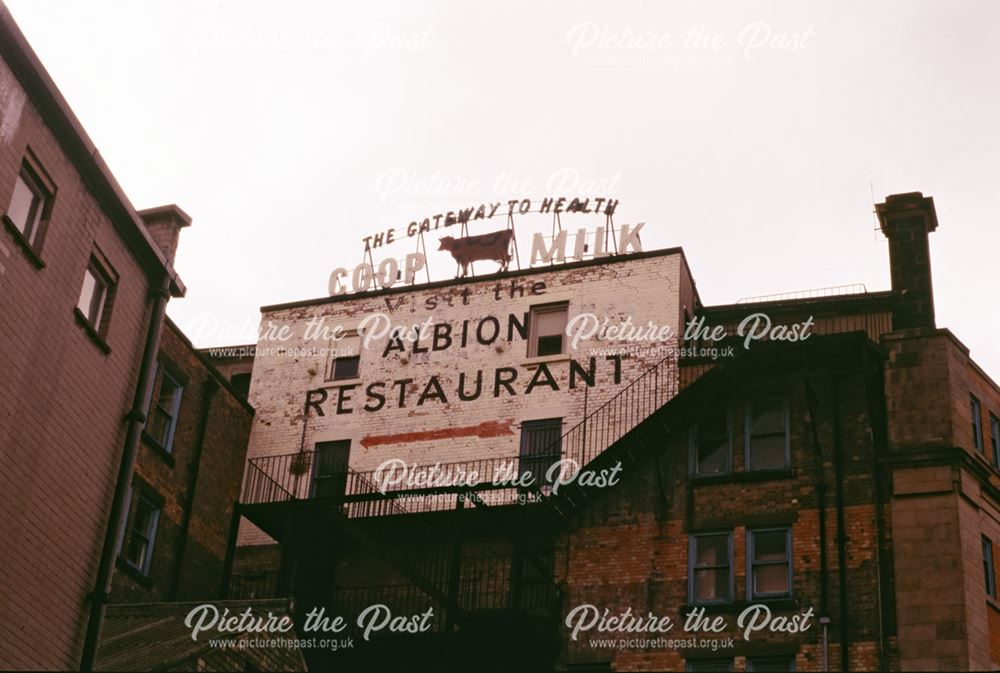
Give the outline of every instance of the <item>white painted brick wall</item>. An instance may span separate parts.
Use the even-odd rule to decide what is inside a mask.
[[[473,342],[463,348],[456,343],[446,350],[413,355],[403,364],[397,351],[382,357],[386,337],[361,354],[360,386],[352,392],[353,413],[336,415],[337,384],[324,381],[329,362],[323,357],[297,357],[269,352],[276,345],[289,349],[325,346],[324,342],[305,342],[302,338],[308,319],[326,315],[326,324],[353,325],[373,312],[388,312],[386,300],[393,302],[393,321],[411,325],[432,317],[435,322],[450,322],[457,332],[462,320],[497,315],[506,332],[506,315],[527,313],[531,305],[569,299],[569,319],[583,311],[620,321],[631,315],[633,323],[669,325],[679,333],[684,308],[691,305],[693,290],[680,252],[573,268],[559,268],[502,280],[478,281],[383,296],[364,296],[303,307],[279,309],[262,314],[262,323],[290,325],[295,338],[282,343],[260,341],[248,400],[257,409],[247,459],[298,452],[303,445],[303,412],[308,390],[329,387],[329,400],[324,404],[325,416],[309,415],[303,446],[311,451],[317,442],[340,439],[351,439],[350,468],[359,471],[372,470],[391,457],[421,464],[518,455],[520,421],[551,417],[564,417],[564,432],[583,419],[586,384],[568,389],[568,361],[548,364],[561,389],[557,392],[540,385],[528,396],[523,392],[534,370],[525,365],[527,342],[517,337],[501,351]],[[365,437],[460,427],[511,419],[513,434],[490,438],[468,437],[364,446]],[[621,385],[613,383],[613,364],[597,353],[596,385],[587,392],[587,409],[593,410],[664,356],[662,352],[623,359]],[[389,401],[379,412],[364,411],[365,387],[373,381],[390,381],[411,377],[406,408],[399,408],[392,399],[399,393],[388,384],[384,391]],[[518,368],[515,395],[492,396],[494,370],[506,366]],[[469,390],[477,370],[483,370],[483,393],[476,401],[462,402],[457,399],[458,373],[466,371]],[[416,400],[431,375],[437,375],[450,401],[446,405],[435,399],[417,407]],[[507,290],[513,280],[527,287],[543,281],[545,294],[511,298]],[[240,545],[267,543],[266,535],[246,524],[240,534]],[[585,365],[593,349],[614,345],[590,340],[570,354]],[[426,310],[425,303],[432,296],[442,299],[454,295],[453,306],[442,300],[434,311]],[[498,302],[493,294],[498,281],[505,287]],[[469,288],[469,304],[463,306],[459,292]]]

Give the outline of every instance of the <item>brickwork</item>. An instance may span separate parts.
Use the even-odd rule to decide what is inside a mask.
[[[119,560],[112,591],[112,602],[150,602],[215,598],[219,596],[234,507],[238,500],[253,409],[236,397],[222,378],[172,322],[167,321],[162,335],[159,362],[184,383],[172,448],[168,453],[148,435],[144,435],[135,471],[136,476],[163,499],[149,576],[143,576]],[[186,533],[184,529],[185,513],[190,510],[190,519]],[[204,425],[204,438],[199,455],[199,443]],[[192,491],[192,480],[196,471],[197,480]]]
[[[970,359],[968,350],[947,330],[927,329],[901,331],[887,337],[886,399],[889,412],[888,434],[890,451],[913,456],[911,461],[892,463],[892,507],[901,666],[931,670],[988,670],[997,668],[998,659],[991,649],[993,600],[985,595],[982,537],[988,538],[995,546],[1000,540],[1000,476],[993,455],[990,433],[990,414],[1000,415],[1000,388]],[[981,452],[975,445],[970,394],[980,401]]]
[[[688,535],[699,532],[731,531],[735,602],[709,609],[726,617],[732,628],[723,634],[736,636],[735,650],[606,650],[596,653],[584,636],[579,642],[563,639],[567,663],[611,662],[616,670],[684,670],[685,659],[718,658],[734,660],[734,670],[745,670],[747,657],[779,655],[795,657],[797,670],[820,670],[818,618],[822,615],[817,487],[813,442],[804,392],[800,387],[791,391],[791,471],[764,479],[748,479],[743,467],[741,431],[734,433],[734,474],[695,482],[689,478],[686,434],[670,443],[658,463],[627,479],[590,510],[577,529],[567,536],[556,568],[566,568],[567,608],[583,603],[609,607],[614,614],[631,607],[634,612],[677,616],[688,600]],[[891,646],[879,642],[877,535],[873,495],[875,479],[867,436],[869,425],[865,390],[857,380],[840,389],[845,471],[845,522],[847,566],[844,575],[851,596],[844,615],[837,600],[840,574],[837,561],[838,538],[833,511],[833,490],[827,497],[827,542],[828,564],[831,671],[839,664],[839,630],[848,622],[852,670],[877,670],[894,665]],[[793,578],[792,600],[771,602],[776,614],[791,615],[813,607],[816,616],[811,630],[799,636],[759,634],[744,642],[734,627],[737,614],[753,601],[747,599],[746,541],[748,528],[791,527]],[[830,408],[821,406],[817,414],[817,428],[825,454],[823,473],[832,485]],[[742,407],[740,396],[717,404],[731,404],[738,418]],[[828,406],[830,390],[819,391]],[[658,485],[657,471],[662,471],[663,486]]]
[[[0,224],[0,312],[5,326],[0,337],[0,452],[4,462],[0,485],[0,603],[5,607],[0,615],[0,668],[40,667],[62,669],[77,667],[88,595],[92,589],[124,438],[124,418],[130,407],[149,317],[149,279],[5,61],[0,58],[0,89],[3,93],[3,129],[0,139],[0,210],[6,211],[23,158],[31,152],[57,188],[39,257],[45,266],[39,269],[8,227]],[[110,351],[105,353],[74,316],[89,258],[99,250],[119,277],[105,340]]]
[[[620,372],[593,338],[568,353],[585,367],[595,358],[595,387],[589,388],[580,380],[570,389],[568,357],[561,356],[544,363],[559,390],[543,382],[525,394],[538,366],[527,361],[526,341],[508,327],[512,316],[521,322],[532,305],[568,300],[570,319],[584,312],[643,325],[648,321],[679,330],[682,305],[696,302],[689,280],[682,299],[682,278],[687,272],[680,253],[667,253],[574,268],[559,269],[502,280],[478,281],[404,293],[265,310],[261,325],[289,325],[295,337],[280,344],[263,341],[258,344],[249,399],[257,411],[248,458],[310,450],[320,441],[351,439],[350,468],[360,471],[374,469],[389,457],[422,464],[519,455],[519,424],[524,420],[561,417],[564,431],[583,418],[585,408],[593,409],[667,354],[661,350],[622,359]],[[443,352],[413,353],[385,352],[389,337],[378,338],[361,356],[359,379],[348,389],[350,413],[337,413],[338,383],[323,380],[330,360],[323,355],[296,354],[295,349],[326,347],[323,341],[307,342],[302,339],[308,320],[325,318],[325,326],[342,325],[347,330],[372,313],[387,313],[395,324],[450,323],[454,330],[454,344]],[[471,337],[464,348],[460,343],[463,321],[469,320],[473,334],[480,319],[492,316],[500,322],[500,339],[485,346]],[[375,382],[385,382],[386,405],[378,411],[364,411],[366,387]],[[303,428],[303,409],[309,390],[326,390],[322,416],[312,409]],[[477,371],[483,371],[482,395],[471,401],[458,401],[459,374],[466,374],[465,391],[473,391]],[[419,402],[431,377],[437,377],[448,399]],[[496,369],[508,366],[517,378],[510,390],[494,385]],[[268,540],[250,527],[241,531],[240,544],[260,544]],[[399,387],[390,387],[393,381],[409,378],[403,407],[398,404]],[[477,429],[483,422],[492,426],[490,431]],[[278,345],[287,351],[282,355],[273,351]]]

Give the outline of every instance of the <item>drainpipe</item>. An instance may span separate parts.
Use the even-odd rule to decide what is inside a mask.
[[[196,489],[212,403],[215,394],[219,388],[218,383],[210,376],[202,383],[202,395],[199,415],[197,439],[190,467],[190,476],[187,491],[186,505],[183,516],[172,576],[172,581],[169,596],[169,601],[175,601],[179,591],[182,567],[186,551],[186,547],[195,501]]]
[[[815,398],[815,392],[809,379],[806,379],[805,384],[814,452],[814,463],[816,474],[816,484],[819,536],[820,560],[820,614],[819,621],[822,626],[823,638],[822,671],[829,671],[829,657],[828,628],[831,620],[829,616],[828,561],[826,527],[826,499],[827,487],[824,471],[822,452],[818,434]]]
[[[838,548],[839,601],[840,623],[841,667],[844,672],[849,671],[849,639],[848,598],[846,568],[846,535],[844,494],[843,454],[840,413],[839,388],[839,378],[833,378],[832,383],[833,434],[834,463],[836,484],[836,517]]]
[[[117,543],[125,524],[127,514],[124,504],[131,482],[142,430],[145,424],[147,410],[151,399],[154,380],[152,375],[157,358],[167,302],[170,298],[171,274],[166,274],[152,292],[153,300],[150,321],[131,411],[125,417],[127,424],[126,435],[100,559],[94,589],[90,596],[90,607],[80,666],[81,673],[90,673],[94,666],[105,612],[111,586]]]

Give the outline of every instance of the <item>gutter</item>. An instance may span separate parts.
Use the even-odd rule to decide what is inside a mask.
[[[128,513],[124,506],[131,483],[142,431],[144,427],[155,381],[152,375],[157,359],[167,303],[170,297],[174,276],[164,275],[159,285],[153,292],[153,305],[131,411],[125,417],[127,425],[126,436],[103,544],[94,589],[90,596],[90,607],[79,669],[84,673],[92,671],[95,663],[106,607],[109,597],[118,542],[123,531]]]

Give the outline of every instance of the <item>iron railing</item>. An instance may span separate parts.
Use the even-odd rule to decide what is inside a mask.
[[[454,510],[464,499],[476,505],[528,504],[543,500],[551,494],[551,487],[542,474],[533,474],[534,485],[526,487],[513,485],[526,467],[535,473],[539,466],[563,460],[562,476],[581,469],[678,393],[677,351],[669,348],[669,354],[604,402],[537,455],[483,458],[426,465],[407,464],[405,470],[385,470],[324,472],[316,451],[256,457],[249,461],[242,497],[243,504],[275,503],[296,500],[321,500],[343,504],[342,513],[350,518]]]

